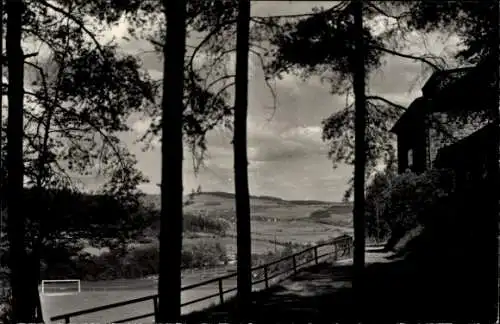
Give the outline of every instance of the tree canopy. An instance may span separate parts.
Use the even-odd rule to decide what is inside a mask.
[[[353,23],[350,1],[342,1],[325,8],[316,8],[311,12],[287,15],[261,16],[252,16],[249,42],[251,55],[255,57],[265,69],[266,75],[265,79],[274,97],[275,93],[268,80],[278,78],[284,73],[292,73],[304,79],[317,75],[330,85],[333,94],[351,96],[349,63],[353,47],[351,34]],[[445,58],[428,53],[414,54],[406,52],[407,38],[412,32],[425,33],[440,31],[460,37],[461,46],[455,54],[456,61],[474,63],[491,52],[493,36],[497,28],[494,21],[494,1],[487,1],[478,6],[470,3],[423,1],[374,1],[365,3],[363,14],[366,22],[383,21],[384,28],[381,32],[365,26],[366,59],[367,75],[382,68],[387,54],[423,63],[424,70],[440,71],[451,65]],[[187,76],[197,75],[215,89],[229,90],[234,84],[234,76],[227,68],[227,63],[235,49],[237,2],[232,0],[222,0],[207,2],[192,0],[188,2],[188,17],[187,22],[189,35],[199,35],[201,40],[187,47]],[[367,175],[373,174],[377,166],[393,162],[395,157],[394,141],[389,129],[404,111],[404,107],[377,94],[368,93],[367,98],[367,143]],[[345,108],[325,119],[323,125],[323,139],[331,145],[329,155],[335,167],[340,163],[353,164],[353,106],[348,102]],[[163,44],[160,31],[148,29],[145,35],[156,45]],[[197,68],[195,63],[201,60],[201,64]],[[144,6],[151,9],[151,2]],[[350,197],[350,189],[345,196]]]
[[[111,237],[131,235],[142,226],[142,219],[133,217],[140,195],[137,185],[147,180],[137,168],[135,158],[120,140],[120,133],[129,130],[129,116],[151,111],[159,115],[157,99],[159,86],[141,68],[141,62],[133,55],[128,55],[120,51],[117,42],[101,40],[111,25],[118,23],[124,14],[139,14],[143,7],[139,2],[114,3],[107,1],[24,1],[17,7],[22,11],[19,29],[23,32],[13,43],[20,43],[35,50],[23,56],[17,68],[23,69],[23,65],[31,78],[24,78],[24,91],[16,91],[20,102],[11,112],[22,110],[24,117],[22,156],[25,167],[24,175],[29,189],[27,195],[21,193],[17,196],[35,205],[23,204],[23,211],[9,218],[18,220],[9,232],[28,239],[28,246],[15,245],[18,252],[28,248],[28,260],[23,253],[11,256],[21,268],[36,269],[46,245],[65,243],[69,244],[77,238],[92,238],[100,242]],[[107,180],[97,200],[100,208],[83,208],[79,211],[64,203],[72,202],[77,205],[72,189],[81,189],[74,182],[74,175],[98,175]],[[193,85],[189,94],[192,110],[187,130],[194,147],[203,147],[203,119],[196,115],[203,112],[210,94]],[[34,274],[29,284],[30,294],[24,302],[19,300],[16,304],[27,308],[17,314],[29,322],[31,308],[35,306],[34,293],[40,275]],[[16,297],[23,290],[17,280]],[[26,265],[32,258],[35,263],[33,267]],[[2,176],[8,175],[8,169],[3,169]],[[2,127],[2,140],[7,135]],[[22,175],[18,184],[23,187]],[[26,232],[24,219],[29,224]],[[10,145],[4,139],[1,145]],[[36,211],[29,208],[38,206]]]
[[[383,31],[375,33],[373,29],[365,28],[366,58],[366,67],[368,74],[381,68],[384,56],[393,55],[421,62],[426,67],[438,72],[448,66],[444,58],[427,54],[418,56],[405,53],[405,38],[412,32],[428,33],[434,31],[442,31],[459,36],[462,46],[455,52],[455,58],[460,62],[475,63],[488,56],[498,44],[494,42],[497,38],[498,23],[495,19],[499,6],[490,0],[476,6],[477,3],[449,1],[440,2],[432,1],[382,1],[380,2],[367,2],[364,7],[364,16],[366,20],[383,17],[392,23],[386,23]],[[304,78],[319,76],[331,85],[332,93],[338,95],[350,95],[351,72],[348,65],[352,49],[352,14],[349,2],[344,1],[328,9],[317,9],[315,14],[305,17],[282,20],[279,24],[280,31],[271,38],[273,62],[267,65],[269,75],[278,75],[282,73],[294,73]],[[367,94],[367,107],[367,176],[372,175],[378,165],[391,163],[394,159],[394,139],[388,131],[406,108],[375,94]],[[353,105],[349,103],[344,108],[326,118],[323,123],[323,139],[330,144],[329,156],[335,166],[339,163],[353,164],[354,140]],[[352,178],[346,196],[346,200],[350,196],[352,188]]]

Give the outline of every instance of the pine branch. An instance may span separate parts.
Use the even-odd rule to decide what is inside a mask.
[[[101,128],[96,125],[86,116],[77,113],[72,110],[62,106],[63,105],[55,104],[58,108],[62,110],[66,113],[72,115],[77,118],[81,119],[85,122],[97,132],[101,135],[103,141],[107,143],[115,154],[119,162],[124,170],[127,168],[121,154],[118,149],[108,135]],[[30,95],[40,100],[44,100],[38,94],[25,90],[25,94]]]
[[[374,45],[370,45],[369,47],[375,50],[381,51],[392,55],[410,59],[422,62],[427,64],[432,67],[435,71],[442,71],[443,69],[434,63],[427,59],[423,57],[403,53],[392,50],[379,46]]]
[[[77,18],[69,12],[63,9],[49,3],[45,0],[38,0],[38,3],[43,5],[66,17],[72,21],[76,24],[89,36],[96,47],[101,54],[104,60],[106,56],[99,41],[97,40],[96,35],[87,28],[84,22]]]
[[[407,108],[382,97],[374,95],[372,95],[366,97],[366,100],[376,100],[381,101],[387,104],[399,109],[403,111],[406,111]]]

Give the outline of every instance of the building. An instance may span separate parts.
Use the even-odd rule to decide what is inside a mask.
[[[428,131],[425,119],[427,106],[425,98],[419,97],[412,103],[390,131],[397,135],[397,146],[398,172],[401,173],[408,169],[418,173],[424,171],[427,165],[427,151]]]
[[[497,102],[497,92],[491,90],[496,81],[495,70],[490,66],[495,60],[486,60],[476,66],[435,72],[424,85],[422,89],[422,96],[414,100],[390,131],[397,134],[398,172],[401,173],[408,169],[416,173],[420,173],[432,167],[440,149],[455,142],[465,138],[487,124],[487,119],[473,126],[462,128],[453,127],[449,120],[450,115],[463,113],[467,114],[483,110],[486,106]]]
[[[427,215],[427,242],[432,242],[423,249],[428,259],[424,262],[432,265],[431,277],[439,278],[432,287],[432,295],[445,292],[447,301],[453,300],[454,309],[464,312],[461,318],[468,322],[486,322],[498,315],[497,303],[498,293],[498,227],[499,214],[498,154],[500,131],[495,110],[499,109],[497,76],[499,67],[498,58],[493,56],[474,67],[437,72],[428,80],[422,90],[422,96],[412,103],[391,130],[397,135],[399,173],[409,169],[415,172],[421,172],[433,167],[453,170],[453,192],[443,198],[438,206]],[[476,117],[478,122],[467,128],[452,123],[456,116],[471,118]],[[472,285],[456,285],[463,278],[475,278]],[[482,256],[473,262],[463,262],[478,252]],[[443,136],[447,131],[451,136]],[[441,271],[441,275],[436,275],[436,271]]]

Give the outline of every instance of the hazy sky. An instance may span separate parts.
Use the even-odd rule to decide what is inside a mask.
[[[352,173],[352,168],[344,165],[334,170],[327,156],[327,144],[321,141],[321,121],[345,105],[345,98],[330,95],[328,84],[323,84],[316,78],[303,82],[292,76],[287,76],[282,80],[276,82],[276,90],[278,97],[278,104],[275,114],[270,122],[272,98],[263,81],[263,74],[257,63],[251,60],[250,67],[252,72],[249,90],[248,143],[249,157],[249,177],[251,194],[276,196],[288,199],[315,199],[331,201],[340,201],[345,190],[347,181]],[[234,192],[233,173],[233,158],[230,132],[218,130],[209,134],[208,147],[209,152],[206,165],[195,178],[188,151],[185,158],[184,179],[185,194],[200,185],[204,191],[221,191]],[[420,95],[418,77],[422,72],[421,64],[397,57],[387,56],[386,63],[381,70],[371,77],[368,86],[368,93],[380,95],[407,106],[416,96]],[[134,144],[134,140],[141,135],[148,124],[148,120],[136,120],[132,122],[135,131],[123,135],[123,139],[137,156],[140,168],[152,181],[140,188],[149,193],[159,192],[156,183],[160,183],[161,165],[160,147],[146,152],[141,151],[142,144]],[[283,13],[295,13],[306,12],[319,3],[309,2],[284,2],[262,1],[252,3],[252,14],[261,16]],[[411,53],[430,51],[438,55],[454,41],[447,39],[446,44],[435,35],[427,36],[425,44],[421,36],[416,35],[406,52]],[[144,66],[154,77],[162,77],[162,62],[152,55],[143,55]],[[134,52],[148,47],[146,42],[134,41],[128,42],[122,41],[123,50]],[[119,26],[112,31],[116,36],[124,35],[126,26]],[[88,184],[99,183],[98,179],[85,179]]]

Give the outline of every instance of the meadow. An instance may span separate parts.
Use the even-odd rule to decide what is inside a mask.
[[[41,294],[42,307],[45,321],[49,323],[49,318],[61,314],[90,308],[112,303],[153,295],[157,293],[157,280],[153,278],[144,279],[126,279],[92,282],[81,281],[81,292],[65,295],[59,295]],[[72,323],[110,323],[115,321],[153,312],[153,300],[149,300],[129,305],[79,316],[70,319]],[[228,268],[220,267],[215,269],[196,270],[184,271],[181,285],[185,286],[204,281],[227,274]],[[188,290],[183,291],[181,297],[183,303],[217,293],[219,288],[216,282]],[[212,306],[221,302],[217,296],[182,307],[181,312],[185,314]],[[236,277],[231,277],[223,280],[223,289],[227,290],[236,287]],[[318,252],[319,256],[333,252],[330,245],[319,247]],[[224,300],[229,300],[236,295],[235,291],[224,294]],[[256,291],[266,288],[263,282],[252,287]],[[140,319],[140,323],[153,323],[153,317]],[[271,280],[271,284],[281,279],[282,275]],[[305,260],[299,258],[298,265],[307,266],[302,264]],[[290,274],[291,268],[287,268],[285,275]],[[273,270],[281,273],[285,268]],[[262,270],[256,270],[253,274],[258,274]],[[68,287],[70,284],[64,282],[63,286]],[[276,272],[270,272],[271,276]],[[77,285],[72,282],[73,287]]]
[[[252,221],[252,255],[269,255],[293,246],[293,250],[298,250],[302,246],[323,240],[327,240],[351,231],[352,221],[352,206],[348,204],[313,201],[288,201],[273,197],[251,197]],[[154,294],[157,292],[155,278],[147,279],[131,279],[82,282],[82,290],[79,294],[60,296],[42,296],[42,301],[45,319],[60,314]],[[220,192],[196,194],[185,208],[186,213],[201,215],[207,218],[224,220],[230,225],[223,233],[203,232],[184,232],[183,246],[203,244],[210,240],[216,242],[225,248],[228,255],[236,255],[236,239],[234,195]],[[72,322],[100,323],[108,322],[151,312],[153,308],[152,301],[137,303],[132,307],[122,307],[74,318]],[[184,271],[183,286],[214,278],[235,269],[233,265],[210,270],[193,269]],[[214,293],[218,286],[206,286],[182,293],[183,302]],[[205,301],[184,307],[181,313],[185,314],[194,310],[199,310],[218,302],[218,296]],[[158,222],[145,231],[141,241],[154,242],[158,234]],[[147,195],[144,202],[156,208],[160,205],[159,196]],[[236,283],[234,278],[224,281],[224,289],[234,287]],[[140,320],[141,323],[153,322],[151,318]],[[135,247],[151,244],[136,242]]]
[[[129,279],[116,282],[81,282],[82,290],[79,294],[65,295],[41,295],[42,307],[45,321],[49,323],[49,318],[60,314],[104,305],[116,302],[124,301],[145,296],[152,295],[157,293],[157,282],[153,279]],[[130,305],[79,316],[72,319],[72,323],[109,323],[118,320],[139,315],[153,312],[153,302],[150,300]],[[186,291],[182,293],[182,301],[184,302],[213,293],[217,287],[213,285],[198,288],[194,290]],[[184,314],[207,307],[219,299],[213,298],[206,301],[183,307],[182,312]],[[193,284],[200,281],[202,273],[184,277],[183,280],[183,286]],[[228,289],[236,286],[236,280],[225,280],[224,287]],[[142,319],[140,323],[153,323],[153,317]]]
[[[254,196],[250,198],[251,212],[251,228],[253,244],[252,249],[254,253],[266,253],[275,249],[275,244],[282,246],[286,243],[307,244],[337,236],[342,233],[350,232],[352,228],[352,204],[299,200],[289,201],[274,197],[262,196]],[[216,235],[210,237],[221,239],[228,250],[235,251],[236,237],[236,228],[234,194],[219,192],[208,192],[194,195],[190,203],[185,208],[185,213],[198,214],[214,219],[219,218],[228,221],[230,226],[223,237]],[[145,203],[160,208],[160,197],[156,195],[148,195],[145,199]],[[185,238],[184,242],[193,242],[199,239],[207,238],[205,234],[192,238]],[[157,229],[149,229],[147,236],[152,238],[157,236]]]

